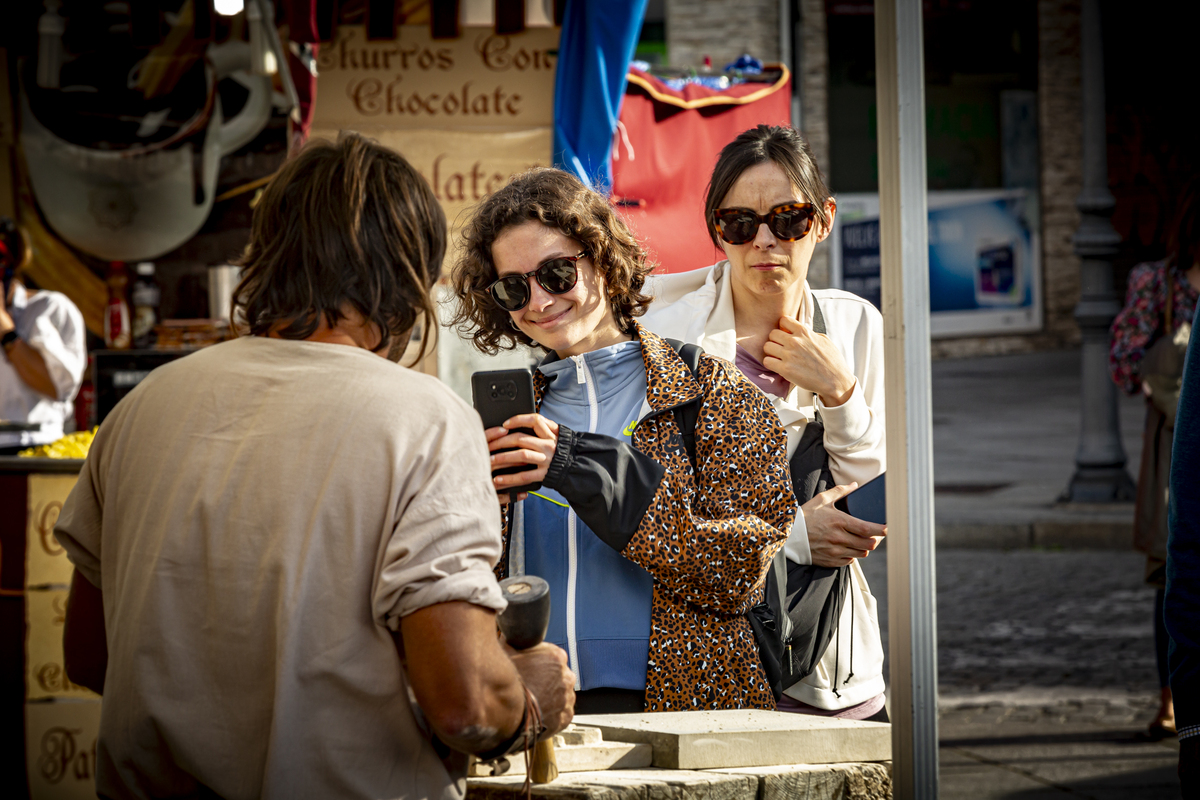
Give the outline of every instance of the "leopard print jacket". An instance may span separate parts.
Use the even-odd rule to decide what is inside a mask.
[[[706,355],[701,358],[697,379],[672,347],[658,336],[637,325],[647,374],[647,401],[652,410],[633,430],[632,446],[667,470],[657,487],[628,487],[654,494],[636,532],[620,552],[654,577],[646,693],[646,711],[704,710],[776,707],[745,612],[763,600],[764,582],[774,554],[782,547],[798,511],[786,459],[786,436],[771,405],[731,363]],[[693,472],[672,408],[700,398],[695,431],[697,474]],[[497,568],[498,578],[507,576],[509,528],[505,514],[504,554]],[[545,391],[546,377],[535,371],[535,391],[539,409]]]

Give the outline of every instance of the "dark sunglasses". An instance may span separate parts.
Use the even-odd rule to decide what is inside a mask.
[[[713,221],[719,235],[727,243],[738,245],[748,243],[755,238],[760,224],[766,224],[769,230],[778,240],[790,242],[801,239],[810,232],[817,207],[811,203],[789,203],[774,207],[766,215],[760,215],[751,209],[741,208],[715,209],[713,213]]]
[[[531,292],[528,281],[532,276],[546,292],[556,295],[568,292],[575,286],[578,278],[577,261],[585,256],[586,252],[581,252],[575,256],[553,258],[543,263],[535,270],[529,273],[508,275],[490,284],[487,288],[494,300],[502,309],[512,312],[518,311],[527,305],[531,297]]]

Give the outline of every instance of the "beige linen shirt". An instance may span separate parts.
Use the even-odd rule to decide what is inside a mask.
[[[391,798],[458,798],[463,791],[462,775],[436,755],[411,699],[392,635],[401,617],[435,603],[462,600],[500,611],[504,604],[491,569],[500,555],[500,514],[490,482],[486,442],[478,415],[437,380],[346,345],[247,337],[208,348],[153,371],[105,420],[55,531],[80,573],[102,590],[109,652],[98,753],[97,790],[113,798],[195,795],[202,786],[225,798],[286,797]]]

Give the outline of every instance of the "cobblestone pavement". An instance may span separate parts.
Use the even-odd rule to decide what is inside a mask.
[[[1155,710],[1158,692],[1151,621],[1153,591],[1142,583],[1143,556],[1118,552],[941,549],[938,553],[938,644],[942,798],[1045,798],[1070,796],[1100,798],[1178,798],[1175,774],[1176,742],[1149,742],[1141,734]],[[862,562],[878,603],[887,647],[886,548]]]

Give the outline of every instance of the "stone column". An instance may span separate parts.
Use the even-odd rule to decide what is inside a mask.
[[[1076,204],[1083,217],[1074,238],[1075,253],[1081,258],[1081,295],[1074,313],[1082,334],[1081,435],[1076,457],[1076,471],[1063,497],[1070,502],[1107,503],[1133,500],[1134,486],[1125,469],[1126,457],[1120,437],[1116,387],[1108,373],[1109,326],[1121,306],[1113,286],[1112,258],[1117,254],[1121,239],[1109,221],[1116,203],[1108,187],[1106,148],[1106,126],[1103,47],[1099,0],[1082,0],[1082,130],[1083,187]]]
[[[1072,313],[1079,297],[1080,273],[1079,261],[1072,248],[1072,238],[1079,224],[1080,216],[1075,201],[1082,188],[1080,148],[1081,127],[1080,0],[1039,0],[1037,9],[1039,36],[1039,147],[1041,151],[1041,205],[1045,335],[1042,339],[1042,347],[1074,346],[1079,340],[1079,330]]]

